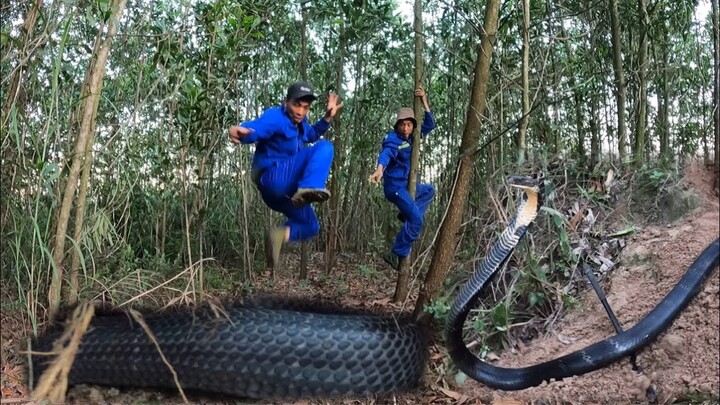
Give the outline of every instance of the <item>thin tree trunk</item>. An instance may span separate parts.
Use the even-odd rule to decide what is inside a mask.
[[[543,116],[542,122],[543,132],[539,141],[545,145],[545,149],[548,153],[551,159],[557,154],[557,138],[555,135],[553,116],[550,112],[550,107],[544,107],[542,112]],[[549,56],[550,81],[549,85],[545,85],[545,89],[550,99],[554,99],[559,77],[555,53],[550,51]],[[547,26],[548,38],[556,37],[554,24],[549,23]],[[552,11],[549,3],[545,2],[546,16],[552,16]],[[553,110],[557,110],[555,107]]]
[[[713,102],[714,112],[713,116],[715,141],[714,147],[715,159],[715,191],[716,195],[720,194],[720,8],[718,5],[718,0],[712,0],[712,14],[713,34],[714,56],[714,77]]]
[[[54,267],[48,295],[49,309],[49,315],[51,319],[55,317],[59,308],[61,297],[63,272],[64,268],[66,234],[70,215],[77,186],[78,179],[85,157],[86,145],[91,137],[91,131],[94,125],[94,117],[96,113],[97,99],[100,95],[109,50],[117,29],[117,22],[122,14],[127,0],[116,0],[111,3],[112,13],[108,21],[107,33],[98,52],[91,57],[89,68],[90,78],[86,104],[83,112],[72,161],[60,208],[55,236],[53,254],[53,261]],[[103,36],[103,30],[99,29],[98,36]]]
[[[95,136],[97,112],[100,98],[96,97],[94,100],[92,123],[90,130],[90,138],[85,146],[84,157],[82,161],[82,170],[78,194],[75,211],[74,226],[74,239],[76,246],[71,252],[71,269],[69,278],[70,290],[67,298],[69,305],[75,305],[79,288],[79,282],[80,260],[81,253],[80,249],[83,231],[89,178],[92,167],[93,157],[92,149],[94,142]],[[85,75],[82,90],[82,94],[88,94],[89,90],[91,75],[91,71],[87,70]],[[79,117],[82,116],[82,111],[86,108],[86,104],[89,98],[83,98],[78,107],[77,113],[73,116]],[[96,37],[93,49],[93,54],[97,54],[102,46],[101,38]]]
[[[673,152],[670,144],[669,131],[670,133],[669,114],[669,106],[670,98],[668,82],[668,69],[665,67],[669,66],[668,61],[669,60],[667,31],[663,29],[665,39],[661,45],[662,48],[661,53],[662,62],[657,65],[663,67],[658,71],[660,84],[657,87],[657,100],[658,104],[657,123],[658,121],[657,129],[660,146],[659,152],[661,160],[668,161],[670,160]]]
[[[43,0],[36,0],[34,4],[30,6],[25,17],[22,27],[23,37],[21,48],[18,57],[18,64],[12,72],[7,90],[6,97],[2,107],[2,128],[7,124],[11,108],[17,99],[22,85],[22,81],[26,70],[29,58],[31,54],[31,45],[37,20],[40,10],[43,6]]]
[[[355,152],[354,142],[350,140],[347,153],[348,161],[346,166],[349,173],[342,194],[342,202],[340,211],[343,219],[340,223],[338,231],[338,250],[343,251],[349,247],[350,243],[353,239],[354,226],[358,223],[355,219],[355,213],[360,200],[358,197],[360,189],[365,182],[363,181],[352,181],[349,179],[360,179],[365,177],[363,168],[367,167],[362,161],[364,155]],[[355,62],[355,95],[356,99],[362,99],[364,96],[364,87],[363,76],[366,59],[366,45],[361,45],[357,47]],[[359,102],[352,110],[352,115],[350,119],[352,123],[353,133],[366,133],[363,123],[364,119],[362,106]],[[357,251],[357,245],[351,248]]]
[[[523,34],[522,57],[522,116],[518,128],[517,140],[516,144],[517,148],[517,160],[518,166],[522,166],[526,158],[526,136],[529,118],[530,105],[529,78],[529,52],[530,48],[529,37],[530,15],[530,0],[523,0]]]
[[[560,116],[560,108],[552,108],[552,113],[548,114],[549,122],[551,123],[550,130],[552,134],[552,149],[553,157],[557,156],[561,148],[561,136],[556,128],[559,128]],[[551,61],[554,79],[553,82],[553,87],[552,91],[553,97],[557,97],[556,94],[558,93],[562,75],[561,70],[558,66],[558,61],[554,52],[551,55]],[[552,12],[550,3],[546,2],[548,15],[552,17]],[[551,37],[556,35],[554,30],[550,32]]]
[[[421,133],[420,128],[424,114],[424,110],[421,98],[413,96],[414,104],[414,113],[417,122],[413,134],[413,144],[411,156],[411,164],[408,182],[408,190],[411,198],[415,198],[417,183],[421,140]],[[422,14],[422,0],[414,0],[414,34],[415,56],[414,83],[413,94],[416,88],[422,86],[422,80],[424,69],[423,55]],[[400,260],[397,282],[393,300],[397,304],[405,301],[409,293],[409,284],[412,260],[412,255]]]
[[[496,170],[499,168],[504,167],[505,138],[506,137],[501,136],[498,140],[498,148],[495,155],[493,153],[493,160],[496,155],[497,157],[497,165],[494,165],[493,169]],[[498,116],[499,128],[506,128],[506,122],[505,120],[506,116],[504,106],[504,92],[501,91],[498,100]]]
[[[22,30],[23,36],[20,50],[18,54],[18,64],[10,75],[8,88],[5,90],[6,98],[3,103],[0,113],[0,128],[3,128],[1,141],[3,145],[10,144],[5,142],[11,135],[9,120],[13,107],[18,99],[30,56],[32,52],[31,50],[37,18],[40,10],[43,5],[43,0],[37,0],[34,4],[30,5],[24,19]],[[23,151],[12,147],[5,147],[2,153],[2,161],[9,167],[13,167],[12,174],[1,173],[2,177],[0,182],[6,186],[12,186],[17,173],[17,169],[20,165],[6,164],[15,161],[16,156],[22,156]],[[0,217],[0,234],[5,235],[4,230],[10,211],[10,204],[4,204],[3,211]],[[23,101],[20,106],[22,116],[25,116],[25,102]]]
[[[610,12],[611,22],[611,38],[613,58],[613,65],[615,89],[615,93],[617,108],[617,120],[618,126],[617,130],[618,142],[618,154],[621,161],[625,159],[627,155],[627,146],[626,113],[625,109],[626,101],[626,85],[624,77],[621,38],[618,5],[618,0],[611,0],[611,6]]]
[[[305,8],[305,3],[301,1],[301,48],[300,71],[301,77],[303,81],[308,81],[307,72],[307,28],[306,18],[307,12]],[[300,242],[300,268],[298,273],[298,277],[301,281],[307,279],[308,271],[308,243],[306,239]]]
[[[647,0],[638,0],[638,11],[640,16],[639,27],[640,33],[638,59],[638,94],[636,114],[635,135],[635,139],[633,151],[633,157],[636,167],[642,166],[645,161],[646,157],[645,153],[646,149],[646,130],[647,108],[647,70],[648,48],[648,38],[647,31],[649,28],[649,17],[647,9]]]
[[[582,111],[582,100],[583,98],[577,85],[577,81],[575,78],[575,73],[573,68],[569,68],[568,75],[568,80],[573,96],[574,109],[577,140],[576,151],[578,159],[583,160],[586,158],[584,128],[583,123],[584,121]],[[564,41],[567,59],[573,58],[574,53],[571,48],[569,39]],[[561,34],[562,38],[568,38],[563,22],[561,20],[560,25]],[[562,10],[562,2],[558,0],[557,7]]]
[[[445,166],[441,173],[440,180],[440,184],[447,184],[449,180],[451,171],[450,167],[454,164],[452,154],[455,149],[452,134],[454,134],[457,127],[457,120],[456,107],[458,102],[457,97],[449,97],[448,100],[446,114],[448,120],[445,126],[446,130],[446,139],[452,140],[445,145]],[[457,71],[457,58],[455,52],[450,52],[449,57],[449,73],[447,77],[447,88],[448,94],[455,94]],[[452,17],[453,37],[457,38],[459,30],[457,20],[459,7],[458,0],[455,0],[454,6],[452,10]],[[436,198],[438,204],[444,206],[449,197],[450,187],[439,189]],[[460,42],[455,38],[455,45]]]
[[[590,107],[588,128],[590,136],[590,151],[588,161],[588,169],[592,172],[596,164],[600,159],[600,145],[599,110],[599,101],[605,87],[605,80],[594,78],[590,83],[591,92],[586,98],[589,102]],[[588,41],[592,50],[591,55],[596,55],[600,50],[597,25],[595,17],[591,11],[593,8],[589,0],[584,0],[584,7],[586,11],[583,15],[589,28],[589,37]],[[590,57],[589,59],[591,71],[593,65],[599,65],[603,62],[598,61],[598,58]]]
[[[589,128],[591,136],[591,147],[588,167],[591,171],[600,159],[600,134],[598,122],[599,106],[598,107],[600,90],[597,88],[590,100],[591,107]]]
[[[445,277],[454,257],[457,239],[463,212],[466,207],[475,158],[473,151],[479,146],[479,138],[482,128],[482,119],[485,113],[487,102],[486,98],[491,58],[498,25],[499,0],[488,0],[482,36],[477,52],[477,59],[474,71],[473,83],[460,150],[460,159],[457,171],[453,195],[448,205],[446,216],[439,233],[435,252],[415,305],[414,314],[417,319],[424,323],[430,321],[430,316],[424,310],[425,306],[437,297],[442,288]]]
[[[89,182],[93,159],[92,145],[94,144],[96,124],[97,111],[99,103],[99,96],[95,100],[94,113],[92,127],[90,133],[90,138],[86,145],[85,153],[76,207],[74,225],[74,239],[77,246],[72,250],[71,259],[70,286],[70,291],[68,297],[68,302],[71,306],[75,304],[80,288],[79,282],[80,262],[81,253],[80,249],[84,228],[84,223]],[[113,128],[117,131],[117,126]]]
[[[331,177],[330,189],[331,195],[329,210],[329,221],[325,259],[325,272],[328,276],[334,267],[338,235],[339,212],[340,197],[338,193],[340,186],[338,183],[338,176],[335,175]],[[333,127],[336,135],[334,138],[334,156],[332,166],[332,173],[338,173],[342,165],[342,153],[344,146],[344,136],[342,136],[342,123],[339,114],[333,118]],[[336,91],[340,96],[343,82],[343,71],[345,55],[346,40],[346,34],[344,26],[339,33],[339,41],[338,58],[336,68],[335,87]]]

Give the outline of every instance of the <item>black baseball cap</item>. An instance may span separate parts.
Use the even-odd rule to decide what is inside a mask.
[[[289,86],[287,92],[286,99],[290,100],[305,99],[309,99],[313,101],[317,99],[317,97],[314,93],[313,87],[308,83],[303,81],[299,81],[294,83]]]

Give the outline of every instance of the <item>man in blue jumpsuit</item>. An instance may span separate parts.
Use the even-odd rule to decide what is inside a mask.
[[[324,116],[313,125],[309,124],[306,117],[311,105],[317,98],[311,85],[305,82],[296,82],[289,86],[283,104],[266,110],[256,119],[229,128],[229,138],[235,144],[256,144],[252,167],[252,178],[268,207],[285,215],[288,219],[282,226],[270,229],[266,234],[266,256],[269,265],[274,267],[278,261],[282,245],[289,241],[299,241],[311,238],[319,233],[319,225],[315,212],[309,203],[326,201],[331,196],[325,186],[330,170],[334,151],[332,143],[321,138],[330,127],[330,122],[342,105],[338,103],[338,94],[329,93]]]
[[[434,187],[429,184],[417,184],[415,200],[409,195],[408,188],[413,140],[413,132],[417,124],[413,110],[409,108],[401,108],[397,114],[394,130],[389,132],[384,138],[377,162],[377,169],[369,178],[370,183],[378,183],[382,178],[384,187],[384,195],[391,202],[396,205],[400,212],[398,216],[403,222],[403,226],[397,236],[390,252],[384,256],[384,260],[398,271],[400,261],[409,255],[413,242],[420,236],[426,211],[435,193]],[[423,137],[435,128],[435,121],[430,109],[425,92],[422,88],[417,88],[414,95],[421,98],[425,112],[420,132]]]

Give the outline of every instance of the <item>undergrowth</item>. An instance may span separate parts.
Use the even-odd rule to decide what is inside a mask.
[[[606,163],[597,165],[592,171],[580,166],[546,164],[543,206],[538,217],[504,268],[498,271],[492,282],[481,293],[479,302],[469,315],[465,325],[465,340],[478,357],[482,358],[519,345],[551,331],[559,318],[577,305],[579,293],[587,288],[587,281],[581,270],[581,263],[589,263],[599,280],[610,275],[622,245],[619,240],[634,231],[635,225],[646,221],[655,222],[678,219],[697,206],[697,197],[686,187],[678,169],[651,164],[638,170],[623,170]],[[426,310],[435,316],[438,326],[444,325],[456,289],[479,264],[515,212],[516,199],[520,193],[504,184],[504,175],[494,175],[490,188],[499,192],[489,194],[483,210],[474,220],[472,234],[462,245],[466,261],[461,263],[457,272],[451,273],[446,282],[446,295],[428,305]],[[606,251],[599,247],[614,244],[621,247]]]

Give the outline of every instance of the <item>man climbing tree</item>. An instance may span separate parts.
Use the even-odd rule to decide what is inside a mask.
[[[398,218],[403,222],[402,228],[397,235],[392,249],[384,256],[384,260],[397,271],[401,261],[408,256],[412,247],[412,243],[419,237],[423,225],[425,213],[435,193],[434,187],[429,184],[418,184],[414,199],[408,191],[408,185],[410,174],[410,163],[413,146],[413,133],[417,124],[412,108],[402,108],[397,112],[396,120],[394,127],[384,138],[381,151],[378,157],[376,170],[369,178],[370,182],[376,184],[382,179],[385,197],[399,208]],[[415,91],[415,96],[421,98],[425,113],[420,133],[423,137],[435,128],[435,120],[430,110],[425,91],[419,86]]]

